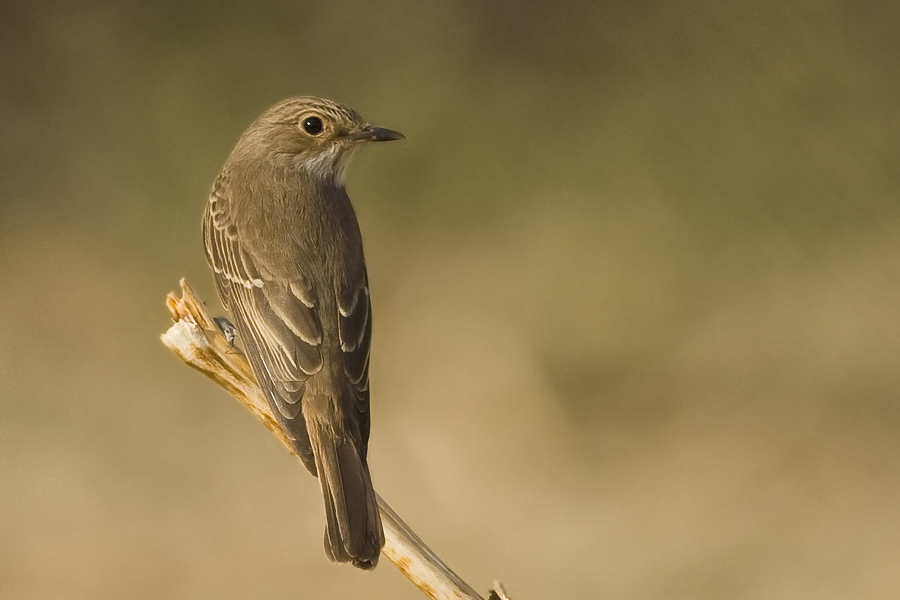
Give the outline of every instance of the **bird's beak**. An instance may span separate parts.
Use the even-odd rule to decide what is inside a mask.
[[[377,142],[390,141],[405,139],[405,137],[402,133],[389,129],[367,125],[359,131],[348,134],[347,137],[355,141]]]

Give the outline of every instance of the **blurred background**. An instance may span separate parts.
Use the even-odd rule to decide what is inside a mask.
[[[200,240],[200,218],[210,185],[241,132],[264,109],[287,96],[316,93],[346,102],[373,122],[405,132],[406,142],[365,149],[356,159],[347,180],[365,238],[374,305],[372,470],[377,489],[463,578],[484,592],[497,577],[516,599],[698,599],[895,598],[900,596],[900,49],[898,2],[763,0],[759,2],[559,1],[112,2],[5,2],[0,17],[0,598],[422,598],[387,560],[373,574],[328,564],[322,549],[323,516],[317,483],[239,403],[170,354],[157,338],[170,324],[164,298],[183,275],[221,315]]]

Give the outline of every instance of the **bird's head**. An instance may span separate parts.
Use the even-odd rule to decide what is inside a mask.
[[[248,157],[272,161],[284,161],[318,179],[341,184],[345,170],[354,151],[364,143],[397,140],[405,138],[401,133],[369,124],[353,109],[330,100],[311,96],[306,96],[285,100],[268,109],[245,132],[235,149],[233,158]]]

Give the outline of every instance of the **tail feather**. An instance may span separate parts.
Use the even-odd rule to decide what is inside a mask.
[[[325,432],[323,427],[311,420],[307,424],[314,452],[318,478],[322,487],[326,516],[325,553],[332,562],[350,562],[361,569],[371,569],[376,566],[384,541],[382,525],[375,495],[366,462],[350,439],[337,439],[332,431]]]

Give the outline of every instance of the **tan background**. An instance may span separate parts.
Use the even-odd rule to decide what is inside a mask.
[[[214,306],[213,286],[201,249],[199,221],[208,188],[241,130],[266,107],[287,96],[310,92],[343,100],[377,123],[404,131],[408,141],[364,150],[351,169],[349,183],[366,241],[375,307],[371,462],[376,486],[451,565],[480,590],[500,577],[517,599],[896,599],[900,594],[900,368],[900,5],[896,2],[633,2],[291,2],[262,3],[180,2],[6,2],[0,10],[0,598],[419,598],[389,562],[370,575],[327,564],[322,549],[322,513],[316,484],[235,401],[170,355],[157,339],[169,324],[163,297],[185,275]]]

